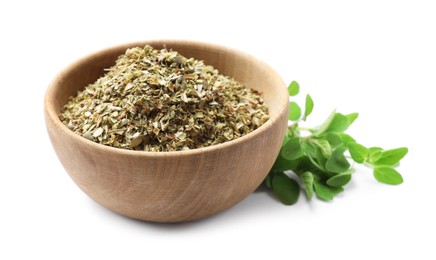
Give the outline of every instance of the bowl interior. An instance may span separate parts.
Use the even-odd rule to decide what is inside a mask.
[[[178,51],[181,54],[188,58],[193,57],[196,59],[203,60],[206,64],[214,66],[222,74],[230,76],[243,83],[248,87],[262,92],[262,97],[268,107],[272,119],[282,111],[284,102],[276,102],[283,98],[283,91],[278,88],[284,85],[281,79],[272,69],[248,55],[232,49],[203,43],[179,41],[149,41],[128,44],[104,50],[78,61],[70,67],[68,73],[62,73],[58,80],[63,82],[62,86],[52,89],[51,101],[52,108],[56,113],[60,113],[61,108],[67,103],[69,97],[74,96],[87,85],[94,82],[105,73],[104,69],[113,66],[118,56],[125,53],[125,49],[138,46],[141,47],[147,44],[159,49],[165,47]]]

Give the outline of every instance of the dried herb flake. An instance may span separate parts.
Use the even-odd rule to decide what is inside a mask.
[[[201,61],[184,57],[177,52],[165,49],[158,50],[149,46],[128,49],[124,54],[120,56],[113,67],[106,69],[107,73],[95,82],[89,85],[75,97],[71,97],[68,103],[64,106],[59,118],[69,129],[86,138],[101,144],[119,148],[150,151],[174,151],[192,149],[210,146],[236,139],[253,131],[269,119],[268,110],[257,91],[246,87],[232,78],[220,74],[217,70]]]

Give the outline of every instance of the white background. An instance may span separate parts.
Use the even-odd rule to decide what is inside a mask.
[[[436,239],[435,184],[434,95],[432,91],[436,86],[436,6],[430,1],[220,1],[124,1],[114,4],[104,1],[1,1],[0,6],[0,111],[0,259],[165,259],[381,259],[436,259],[434,248]],[[79,190],[66,174],[54,153],[46,133],[43,117],[43,98],[46,87],[56,74],[70,63],[87,54],[116,44],[148,39],[190,39],[222,44],[247,52],[265,61],[279,73],[285,81],[298,80],[304,93],[310,93],[315,101],[315,111],[308,124],[317,125],[335,108],[344,113],[360,112],[360,117],[349,131],[358,141],[369,146],[378,145],[387,148],[406,146],[411,150],[399,169],[406,181],[400,187],[377,184],[369,170],[360,167],[345,192],[331,203],[315,200],[309,203],[302,195],[297,205],[288,207],[280,204],[264,190],[256,192],[234,207],[220,214],[197,222],[180,224],[158,224],[135,221],[119,216],[94,203]]]

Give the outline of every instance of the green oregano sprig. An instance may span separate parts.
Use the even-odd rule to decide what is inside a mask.
[[[285,204],[290,205],[297,202],[300,194],[300,184],[286,173],[293,172],[301,181],[302,185],[309,200],[315,195],[320,199],[329,201],[344,190],[344,186],[349,183],[355,170],[350,161],[368,166],[373,169],[373,173],[376,180],[382,183],[395,185],[403,183],[403,178],[395,168],[399,165],[400,160],[409,152],[405,147],[387,150],[377,147],[365,147],[345,132],[348,128],[357,118],[359,114],[355,113],[346,115],[333,111],[326,121],[318,127],[308,129],[299,126],[300,122],[306,120],[313,110],[314,103],[310,95],[306,95],[304,113],[299,105],[295,101],[290,101],[289,119],[291,123],[286,132],[280,152],[273,166],[265,180],[266,186]],[[288,87],[288,93],[292,98],[299,93],[300,86],[296,81],[292,81]]]

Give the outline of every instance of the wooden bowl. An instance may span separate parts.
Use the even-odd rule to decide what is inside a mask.
[[[76,62],[65,69],[52,81],[46,92],[44,108],[46,125],[51,142],[63,166],[75,183],[90,197],[103,206],[128,217],[147,221],[162,222],[177,222],[194,220],[206,217],[224,210],[234,205],[249,195],[261,184],[274,162],[281,146],[287,124],[288,104],[287,90],[281,78],[269,66],[249,55],[238,51],[217,45],[187,41],[164,40],[139,42],[118,46],[95,53]],[[218,69],[222,74],[229,75],[251,88],[262,91],[264,100],[269,108],[270,118],[264,125],[247,135],[226,143],[193,150],[172,152],[155,152],[133,151],[110,147],[92,142],[72,132],[58,118],[61,108],[69,98],[104,74],[103,69],[112,66],[118,57],[128,48],[146,44],[159,48],[166,47],[177,51],[185,56],[202,60]]]

